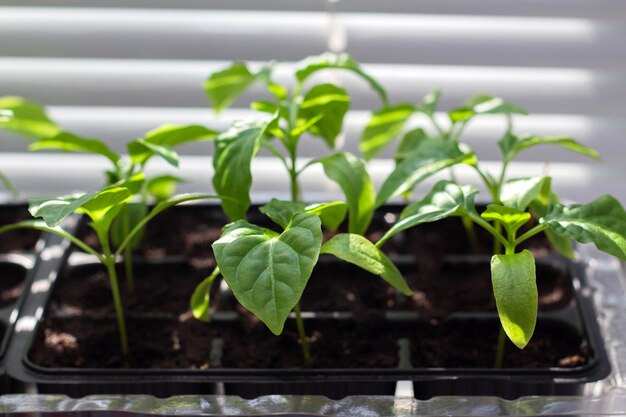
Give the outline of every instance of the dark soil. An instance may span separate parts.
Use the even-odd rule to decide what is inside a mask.
[[[0,308],[3,308],[16,302],[22,293],[26,270],[20,265],[9,263],[0,263]]]
[[[36,230],[24,229],[20,229],[0,234],[0,253],[25,252],[33,250],[40,236],[40,232]],[[20,221],[32,219],[32,218],[25,205],[9,205],[0,207],[0,226],[16,223]]]

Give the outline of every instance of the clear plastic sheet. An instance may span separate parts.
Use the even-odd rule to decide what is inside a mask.
[[[230,396],[183,396],[160,399],[148,396],[99,395],[76,399],[53,395],[7,395],[0,397],[0,414],[78,412],[96,415],[111,411],[147,415],[260,416],[267,415],[334,416],[510,416],[626,416],[626,290],[626,281],[622,264],[616,259],[600,252],[588,245],[578,247],[583,259],[587,259],[588,278],[593,289],[597,312],[613,371],[607,379],[585,386],[585,395],[574,397],[527,397],[512,401],[491,397],[439,397],[424,401],[408,398],[367,396],[363,397],[349,397],[335,402],[324,397],[306,396],[266,396],[251,400]]]

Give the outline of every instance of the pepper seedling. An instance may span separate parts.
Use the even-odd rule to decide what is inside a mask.
[[[289,314],[294,312],[305,365],[309,367],[312,363],[299,306],[300,299],[320,254],[330,254],[379,276],[395,288],[407,295],[412,293],[400,272],[390,259],[371,242],[361,235],[350,233],[340,233],[323,243],[322,224],[330,230],[335,230],[346,216],[346,203],[336,202],[308,205],[275,199],[261,208],[261,212],[282,228],[281,233],[251,224],[244,220],[239,220],[226,226],[220,238],[212,246],[218,267],[214,273],[198,286],[191,299],[191,309],[196,318],[209,320],[209,291],[211,284],[220,272],[239,302],[262,321],[276,335],[281,334]]]
[[[495,204],[488,205],[486,210],[479,216],[474,201],[478,190],[470,185],[461,186],[451,181],[444,180],[437,183],[423,200],[408,205],[402,212],[400,218],[381,238],[375,245],[379,248],[395,234],[423,223],[432,222],[454,216],[463,216],[488,231],[505,249],[505,254],[493,254],[491,261],[491,273],[493,290],[502,330],[499,337],[496,354],[495,367],[502,367],[505,335],[521,350],[527,345],[533,334],[537,317],[538,299],[534,257],[529,250],[516,251],[522,242],[543,231],[549,231],[560,238],[569,240],[573,239],[583,243],[594,243],[598,249],[626,260],[626,213],[620,203],[613,197],[606,195],[584,205],[577,204],[565,205],[555,202],[549,203],[538,219],[538,224],[518,236],[517,231],[532,218],[527,209],[535,200],[545,200],[549,194],[545,187],[527,187],[512,200],[506,201],[510,206]],[[493,226],[490,221],[501,225],[505,233]]]

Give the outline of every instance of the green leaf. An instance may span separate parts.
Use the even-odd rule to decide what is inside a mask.
[[[366,170],[365,165],[360,159],[349,153],[345,152],[341,152],[318,160],[322,163],[326,175],[340,186],[346,198],[349,209],[349,229],[350,233],[363,234],[367,229],[371,221],[375,207],[375,191],[374,186]]]
[[[204,83],[203,87],[217,114],[226,108],[240,95],[242,94],[255,82],[256,78],[249,70],[245,64],[240,62],[235,62],[230,67],[212,74],[209,77]]]
[[[505,162],[509,162],[518,154],[522,151],[535,146],[553,144],[590,157],[595,159],[599,159],[599,153],[594,149],[587,147],[568,137],[540,137],[531,135],[518,136],[508,132],[499,140],[498,144],[504,157]]]
[[[92,220],[94,228],[100,232],[105,232],[109,230],[112,223],[115,218],[125,206],[125,203],[131,199],[132,195],[128,188],[124,187],[110,187],[101,191],[91,199],[87,201],[78,208],[75,212],[84,213]]]
[[[265,230],[241,220],[225,227],[222,237],[212,245],[218,265],[224,278],[239,302],[266,324],[270,331],[277,335],[281,333],[288,315],[299,301],[318,258],[322,241],[321,222],[317,215],[306,213],[297,213],[281,235],[271,234]]]
[[[472,98],[467,101],[460,107],[449,112],[449,118],[454,123],[463,121],[467,121],[476,115],[485,114],[517,114],[528,115],[527,111],[521,107],[496,97],[485,95],[481,95]]]
[[[125,239],[127,235],[148,213],[148,206],[143,202],[128,202],[120,212],[119,216],[116,217],[112,223],[110,236],[112,245],[115,247],[119,247]],[[144,232],[143,228],[140,232],[136,233],[130,243],[131,247],[136,248],[142,242]]]
[[[354,234],[338,234],[322,245],[321,254],[331,254],[343,260],[351,263],[373,274],[377,275],[394,287],[406,295],[411,295],[412,292],[400,272],[390,259],[371,242],[363,236]]]
[[[594,243],[598,249],[626,260],[626,213],[621,205],[615,198],[608,195],[605,195],[585,205],[576,204],[564,206],[560,205],[554,205],[547,215],[539,220],[541,224],[545,224],[556,234],[563,237],[576,240],[582,243]]]
[[[325,228],[331,231],[336,231],[344,220],[348,211],[348,206],[345,202],[338,201],[334,202],[313,204],[306,207],[304,212],[316,214],[320,217],[322,224]]]
[[[86,202],[97,196],[98,192],[90,192],[82,195],[75,195],[65,196],[49,199],[34,199],[29,201],[29,211],[33,217],[41,217],[49,227],[54,227],[60,224],[66,218],[73,213]]]
[[[493,221],[502,224],[505,228],[510,236],[514,236],[518,229],[529,221],[531,217],[531,214],[517,209],[494,204],[489,204],[487,208],[481,215],[482,218],[488,221]]]
[[[33,143],[29,146],[29,150],[33,151],[44,150],[56,150],[68,152],[82,152],[102,155],[115,164],[119,161],[120,155],[113,151],[103,142],[99,140],[82,138],[67,132],[62,132],[53,137],[43,139]]]
[[[384,107],[373,114],[368,122],[360,141],[359,148],[366,160],[370,160],[391,141],[400,134],[404,126],[415,110],[411,104],[402,103],[391,107]]]
[[[419,183],[430,176],[444,169],[461,163],[472,165],[476,163],[476,155],[464,146],[454,142],[447,141],[437,138],[425,138],[414,152],[408,156],[400,163],[396,167],[384,182],[379,191],[376,200],[376,207],[379,207],[390,199],[407,191],[411,191]]]
[[[498,312],[503,329],[509,338],[518,348],[523,349],[528,343],[533,335],[537,319],[538,299],[536,280],[535,260],[532,254],[527,249],[519,253],[506,255],[494,255],[491,260],[491,266],[492,284]]]
[[[158,202],[165,200],[171,197],[175,192],[177,183],[178,184],[186,182],[183,178],[168,174],[151,177],[146,183],[146,193],[151,196]]]
[[[417,110],[422,112],[432,117],[435,113],[440,99],[441,94],[440,90],[436,89],[425,96]]]
[[[267,124],[257,123],[243,123],[235,125],[215,139],[215,154],[213,160],[214,172],[213,183],[215,191],[220,195],[231,198],[222,200],[222,207],[231,220],[244,219],[251,202],[249,193],[252,184],[251,167],[252,160],[257,153],[264,135]]]
[[[547,176],[535,177],[508,180],[502,187],[500,193],[500,199],[503,205],[523,211],[530,205],[530,203],[538,198],[547,199],[550,192],[551,181],[551,177]]]
[[[336,137],[341,133],[344,117],[350,106],[350,99],[346,90],[331,84],[321,84],[315,86],[308,91],[304,97],[298,114],[297,129],[304,125],[308,125],[307,130],[312,134],[323,138],[327,143],[330,148],[334,148]],[[312,119],[315,123],[307,123]]]
[[[305,206],[304,204],[289,201],[273,199],[265,205],[260,207],[260,211],[268,217],[274,222],[279,225],[284,229],[287,227],[292,218],[295,214],[304,212]]]
[[[394,235],[409,228],[425,223],[437,221],[452,216],[468,216],[470,213],[475,214],[475,205],[474,200],[478,190],[471,186],[460,186],[453,182],[446,180],[442,180],[435,185],[430,193],[421,201],[408,205],[402,212],[400,218],[379,240],[376,244],[379,248],[390,238]]]
[[[575,258],[572,239],[571,239],[558,235],[550,229],[546,229],[544,232],[549,241],[557,251],[567,258],[571,259]],[[541,194],[531,202],[530,207],[537,218],[545,217],[552,205],[560,204],[558,196],[552,191],[550,191],[547,196]]]
[[[0,97],[0,127],[24,135],[40,139],[53,137],[61,132],[60,127],[47,116],[43,107],[34,102],[15,96]]]
[[[394,158],[397,164],[403,161],[408,156],[414,152],[428,136],[425,131],[421,128],[417,128],[409,131],[404,135],[395,153]]]
[[[146,133],[144,137],[131,142],[128,145],[129,155],[133,163],[144,165],[153,155],[158,155],[174,166],[178,166],[178,154],[172,148],[183,144],[195,142],[211,140],[216,137],[217,132],[200,125],[184,125],[166,124]]]
[[[211,318],[210,311],[210,292],[213,282],[219,275],[219,270],[217,269],[210,275],[203,280],[195,289],[190,300],[190,309],[194,317],[200,321],[209,322]]]
[[[387,106],[387,95],[385,89],[373,78],[362,70],[357,62],[346,53],[336,54],[328,52],[320,55],[307,58],[298,63],[296,73],[296,77],[301,84],[312,74],[320,70],[336,68],[350,71],[356,74],[366,81],[370,86],[379,96],[384,105]]]

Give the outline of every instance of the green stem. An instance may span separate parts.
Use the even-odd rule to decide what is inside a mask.
[[[470,247],[474,253],[478,252],[480,248],[479,243],[474,224],[470,218],[463,216],[461,219],[467,235],[470,245]]]
[[[494,239],[493,246],[493,254],[500,254],[502,253],[502,249],[503,247],[502,242],[497,239]],[[495,222],[494,225],[496,232],[500,234],[502,230],[502,225],[499,223]]]
[[[115,258],[111,256],[110,249],[103,242],[103,246],[105,250],[105,264],[109,277],[114,305],[118,324],[121,350],[124,364],[127,365],[129,357],[129,348],[128,341],[125,318],[120,294],[115,263]]]
[[[486,230],[499,241],[502,245],[507,246],[509,242],[503,237],[501,233],[496,230],[493,226],[476,214],[470,214],[471,219],[480,226]]]
[[[436,120],[436,118],[431,114],[427,114],[432,124],[437,131],[440,136],[444,140],[448,138],[448,135]]]
[[[130,294],[133,295],[135,290],[134,279],[133,262],[132,245],[128,244],[124,249],[124,255],[125,275],[127,288]],[[130,212],[129,207],[127,204],[124,209],[124,213],[122,215],[122,223],[123,235],[126,236],[130,233]]]
[[[532,228],[515,240],[515,245],[517,245],[548,228],[548,225],[544,224],[539,224]]]
[[[294,308],[295,316],[296,314],[296,319],[297,329],[302,350],[305,366],[308,367],[312,365],[312,360],[309,349],[308,343],[306,339],[306,335],[303,321],[301,315],[300,306],[298,302]]]
[[[506,335],[502,326],[500,325],[499,333],[498,338],[494,363],[494,368],[501,369],[504,363],[504,354],[506,343]]]

